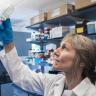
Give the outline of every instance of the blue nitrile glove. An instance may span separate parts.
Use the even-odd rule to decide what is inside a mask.
[[[0,30],[1,32],[4,28],[2,22],[2,20],[0,20]]]
[[[0,51],[3,47],[3,32],[4,28],[1,20],[0,23]]]
[[[2,39],[4,46],[5,46],[13,42],[13,32],[11,23],[10,19],[6,19],[6,20],[2,22],[2,24],[4,28],[2,34]]]
[[[2,41],[2,37],[3,33],[2,35],[3,29],[3,25],[0,25],[0,41]]]
[[[4,46],[5,46],[13,41],[13,33],[11,24],[10,19],[8,19],[13,12],[14,10],[14,6],[13,5],[7,6],[5,6],[7,7],[2,10],[0,10],[1,11],[2,11],[0,15],[0,43],[2,41]]]

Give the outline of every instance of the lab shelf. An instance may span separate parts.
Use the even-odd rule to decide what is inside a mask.
[[[47,43],[53,41],[60,41],[64,38],[63,37],[60,37],[56,38],[52,38],[44,40],[37,40],[31,41],[27,41],[28,43],[32,43],[39,44],[39,45],[43,43]]]
[[[76,24],[76,21],[74,17],[70,15],[63,15],[65,16],[61,16],[50,20],[45,20],[47,21],[37,23],[26,27],[27,28],[29,28],[34,30],[45,29],[43,28],[47,27],[51,25],[58,26],[60,25],[69,26]]]

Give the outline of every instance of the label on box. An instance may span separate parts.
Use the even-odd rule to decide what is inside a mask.
[[[60,15],[60,8],[56,9],[52,12],[52,13],[51,17],[55,17]]]
[[[83,33],[84,32],[84,28],[82,27],[76,29],[77,33]]]
[[[92,3],[96,2],[96,0],[91,0]]]

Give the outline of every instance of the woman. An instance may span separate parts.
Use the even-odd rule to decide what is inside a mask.
[[[12,81],[18,86],[27,91],[37,93],[46,96],[96,96],[96,89],[93,83],[95,83],[96,77],[95,69],[96,63],[96,45],[88,38],[84,36],[75,34],[70,34],[68,35],[63,39],[59,48],[57,48],[52,56],[52,61],[53,67],[57,70],[62,71],[63,74],[54,75],[50,74],[44,74],[32,72],[27,66],[23,64],[23,63],[20,59],[17,54],[16,49],[13,43],[12,29],[11,26],[10,19],[5,20],[7,21],[3,21],[3,25],[4,29],[1,36],[4,44],[5,46],[5,51],[6,55],[1,55],[0,57],[3,63],[3,64],[8,72]]]

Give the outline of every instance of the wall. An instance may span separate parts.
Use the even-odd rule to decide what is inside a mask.
[[[28,49],[32,48],[31,47],[31,44],[30,44],[26,42],[26,38],[29,38],[31,33],[23,32],[14,32],[14,42],[16,46],[17,50],[19,56],[27,56],[28,54]]]

